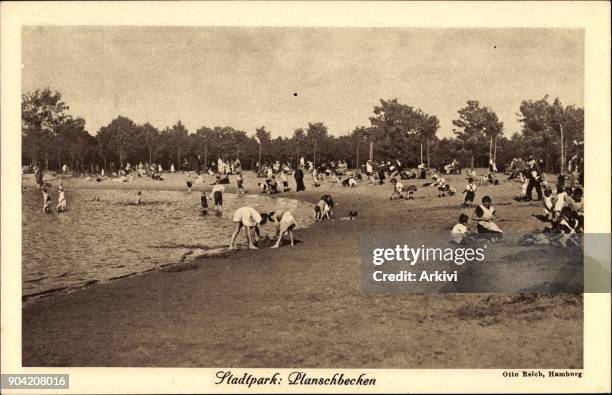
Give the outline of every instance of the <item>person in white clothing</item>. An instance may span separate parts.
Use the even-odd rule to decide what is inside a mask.
[[[573,205],[573,200],[570,194],[571,190],[568,188],[558,191],[555,202],[553,213],[555,219],[561,212],[564,207]]]
[[[58,203],[56,207],[58,213],[61,212],[66,211],[67,207],[67,203],[66,199],[65,192],[61,183],[58,187],[58,194],[59,192],[58,199]]]
[[[289,235],[292,248],[294,246],[293,229],[298,225],[293,215],[290,211],[281,211],[279,212],[272,212],[267,215],[269,219],[276,224],[276,235],[278,238],[275,245],[270,248],[277,248],[279,247],[285,233]]]
[[[462,213],[459,217],[458,222],[451,230],[451,242],[458,244],[465,244],[468,240],[469,235],[470,233],[469,229],[467,225],[469,218],[466,214]]]
[[[478,233],[485,234],[485,238],[490,238],[492,241],[502,237],[503,232],[494,221],[497,218],[495,209],[492,205],[492,199],[488,196],[484,196],[482,199],[482,205],[476,206],[473,218],[474,220],[478,221],[477,229]]]
[[[257,249],[253,241],[253,236],[250,232],[254,229],[258,240],[261,233],[260,224],[264,224],[267,219],[267,215],[263,216],[251,207],[246,206],[238,209],[234,212],[233,221],[236,225],[236,228],[232,235],[229,247],[231,249],[235,249],[234,244],[237,236],[241,229],[244,227],[246,231],[246,235],[249,249]]]

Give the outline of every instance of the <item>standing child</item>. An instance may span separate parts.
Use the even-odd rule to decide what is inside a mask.
[[[436,183],[438,190],[438,197],[445,197],[446,187],[446,182],[444,178],[439,178]]]
[[[203,216],[208,214],[208,200],[206,195],[205,192],[202,192],[201,197],[201,215]]]
[[[142,195],[141,191],[138,191],[137,194],[137,196],[134,202],[134,204],[139,205],[142,203],[141,199]]]
[[[43,195],[43,212],[46,213],[52,213],[51,203],[51,199],[50,195],[47,192],[46,188],[44,188],[42,189]]]
[[[67,207],[67,203],[66,199],[65,192],[61,183],[58,187],[58,204],[56,208],[58,212],[62,212],[66,211]]]
[[[468,208],[472,205],[475,198],[476,188],[476,186],[473,181],[474,181],[472,177],[468,177],[468,183],[466,186],[464,191],[465,195],[464,203],[462,204],[462,208]]]
[[[288,185],[288,181],[287,176],[285,171],[282,171],[281,174],[281,179],[283,186],[283,192],[287,192],[291,189]]]
[[[237,193],[245,194],[245,191],[243,186],[244,180],[242,175],[240,174],[242,173],[238,173],[237,176]]]
[[[216,210],[219,212],[222,210],[223,201],[222,196],[223,198],[223,193],[226,189],[220,184],[215,184],[212,189],[213,197]]]

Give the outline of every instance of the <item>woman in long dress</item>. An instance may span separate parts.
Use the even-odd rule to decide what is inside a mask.
[[[304,176],[303,172],[301,168],[297,168],[294,173],[294,177],[296,182],[296,190],[297,192],[302,191],[306,190],[305,189],[303,178]]]

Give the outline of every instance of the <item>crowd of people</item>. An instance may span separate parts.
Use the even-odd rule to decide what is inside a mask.
[[[294,179],[296,192],[306,191],[307,177],[311,179],[309,188],[318,188],[324,183],[353,189],[360,185],[384,185],[387,181],[391,186],[390,200],[413,200],[419,188],[434,187],[437,191],[437,197],[443,198],[457,194],[458,190],[447,182],[445,175],[456,173],[463,174],[459,162],[455,160],[431,169],[422,164],[412,168],[405,168],[399,160],[375,161],[367,160],[360,169],[349,170],[345,160],[316,164],[301,157],[295,168],[288,162],[257,163],[257,175],[261,180],[257,185],[260,193],[275,194],[291,191],[290,176]],[[583,231],[583,160],[577,155],[569,160],[567,174],[558,176],[555,186],[550,185],[544,171],[544,163],[530,155],[526,160],[515,158],[507,168],[508,179],[520,183],[520,193],[514,200],[527,202],[535,200],[543,202],[543,214],[537,218],[550,224],[542,233],[550,234],[549,240],[560,234],[571,235],[560,239],[562,244],[579,243],[576,235]],[[474,169],[465,169],[466,183],[462,193],[464,197],[459,210],[475,208],[471,219],[476,222],[475,232],[470,232],[469,226],[470,216],[461,211],[457,224],[451,229],[451,241],[455,243],[470,243],[477,239],[484,239],[494,242],[501,239],[504,232],[496,223],[497,215],[491,196],[485,194],[476,205],[478,185],[500,185],[495,164],[492,160],[487,173],[479,176]],[[221,158],[206,165],[198,156],[195,162],[195,171],[183,171],[188,193],[196,183],[204,184],[206,175],[214,177],[210,194],[201,193],[200,208],[202,215],[207,215],[212,208],[208,204],[209,199],[213,201],[215,213],[222,213],[224,185],[231,183],[230,176],[235,179],[237,195],[246,193],[240,160],[225,160]],[[274,246],[278,247],[283,236],[288,235],[293,246],[293,229],[297,226],[292,212],[257,213],[252,207],[241,207],[234,215],[233,220],[237,225],[229,246],[234,247],[236,236],[242,228],[246,229],[248,245],[253,248],[260,237],[259,226],[269,221],[277,224],[276,236],[278,241]],[[137,177],[163,181],[164,170],[160,164],[140,163],[134,166],[127,162],[107,177],[115,181],[129,182]],[[322,221],[335,218],[333,197],[325,193],[313,208],[314,221]],[[41,167],[34,166],[35,181],[43,192],[43,212],[53,213],[51,198],[48,192],[51,184],[43,182]],[[57,212],[67,211],[66,191],[60,183],[58,190]],[[100,173],[96,175],[96,181],[101,182],[105,170],[100,168]],[[133,203],[142,204],[142,198],[140,190]],[[351,211],[346,219],[354,219],[358,213]],[[405,180],[422,180],[420,184],[406,183]],[[62,174],[67,175],[69,168],[63,167]],[[172,164],[168,172],[176,171]],[[532,239],[527,237],[523,241],[527,243]],[[542,237],[532,237],[541,241]]]

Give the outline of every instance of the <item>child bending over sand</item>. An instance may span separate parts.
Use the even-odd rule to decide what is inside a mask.
[[[321,199],[315,206],[314,208],[315,214],[315,221],[319,222],[326,218],[329,219],[330,217],[330,208],[328,204],[327,204],[325,200]]]
[[[251,232],[254,228],[256,235],[257,241],[261,235],[260,225],[264,225],[267,220],[267,215],[263,216],[251,207],[241,207],[234,212],[233,218],[236,228],[231,237],[229,248],[234,249],[235,240],[240,230],[244,227],[246,231],[246,236],[248,243],[248,249],[257,249],[253,241],[253,236]]]
[[[276,244],[270,248],[277,248],[279,247],[285,233],[289,234],[291,246],[294,246],[293,230],[297,225],[297,224],[293,215],[290,211],[282,211],[278,212],[272,212],[267,215],[269,219],[276,224],[276,237],[278,237]]]

